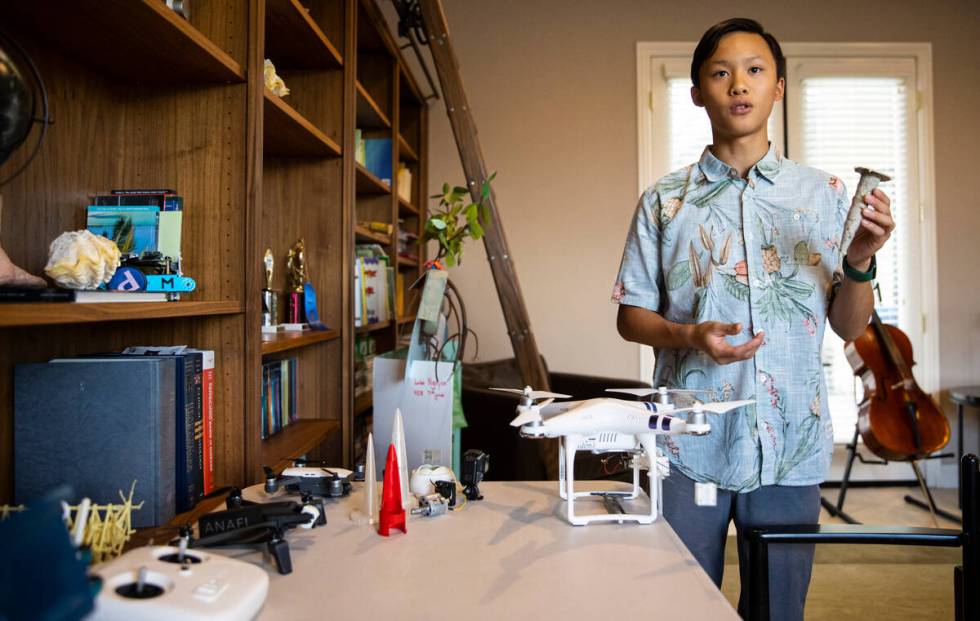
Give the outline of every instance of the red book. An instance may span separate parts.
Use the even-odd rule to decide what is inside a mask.
[[[207,495],[215,491],[214,470],[214,439],[215,435],[214,428],[215,404],[215,352],[211,350],[194,350],[203,354],[202,377],[202,416],[203,436],[202,440],[203,450],[202,463],[203,479],[203,494]]]

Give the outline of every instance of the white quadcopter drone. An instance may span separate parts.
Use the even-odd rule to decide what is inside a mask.
[[[559,438],[559,482],[561,498],[567,501],[566,514],[568,522],[574,525],[585,525],[592,522],[633,522],[649,524],[656,520],[662,509],[661,484],[662,476],[655,439],[656,435],[706,435],[712,430],[705,413],[721,414],[754,403],[753,400],[701,403],[696,401],[691,407],[675,408],[670,398],[671,393],[696,393],[701,391],[660,388],[610,389],[606,392],[621,392],[641,397],[656,393],[656,401],[629,401],[612,398],[597,398],[581,401],[553,403],[555,399],[569,398],[569,395],[534,390],[526,389],[492,388],[521,395],[516,417],[509,424],[520,428],[520,436],[528,438]],[[580,450],[589,450],[596,454],[611,452],[626,452],[632,455],[633,485],[631,490],[622,492],[594,491],[575,491],[574,468],[575,453]],[[640,494],[640,469],[648,470],[650,506],[647,513],[614,513],[584,516],[575,514],[574,499],[581,497],[601,497],[608,500],[636,499]],[[684,418],[676,415],[687,412]]]

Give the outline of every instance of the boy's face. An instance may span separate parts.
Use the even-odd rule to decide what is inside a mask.
[[[692,86],[691,93],[694,104],[705,108],[710,120],[715,139],[734,139],[766,132],[768,118],[775,103],[783,100],[784,80],[777,77],[776,62],[766,41],[757,34],[745,32],[733,32],[722,37],[715,51],[700,68],[700,88]]]

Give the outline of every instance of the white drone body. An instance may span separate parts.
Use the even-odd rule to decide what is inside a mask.
[[[561,498],[566,501],[566,518],[572,525],[584,525],[594,522],[633,522],[649,524],[656,520],[662,511],[661,481],[667,470],[666,459],[658,459],[656,435],[706,435],[711,429],[704,412],[722,413],[755,402],[751,401],[736,401],[724,403],[695,403],[692,407],[676,408],[669,400],[669,392],[693,392],[665,389],[624,389],[620,391],[640,396],[658,393],[658,402],[632,401],[610,398],[598,398],[574,402],[551,403],[554,399],[568,397],[558,394],[528,389],[500,389],[523,395],[515,419],[509,424],[519,428],[523,438],[559,438],[559,489]],[[574,464],[576,451],[587,450],[594,453],[623,452],[632,454],[633,482],[631,491],[615,492],[593,490],[575,491]],[[640,469],[648,470],[650,507],[645,512],[578,515],[575,511],[575,498],[596,497],[633,500],[640,496]],[[548,399],[538,405],[533,400],[544,397]],[[686,418],[677,414],[688,413]]]

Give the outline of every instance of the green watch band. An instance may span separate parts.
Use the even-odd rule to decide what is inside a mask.
[[[868,282],[876,278],[876,259],[873,254],[869,268],[866,272],[859,271],[852,267],[848,262],[846,256],[843,259],[842,265],[844,274],[852,280],[859,282]]]

